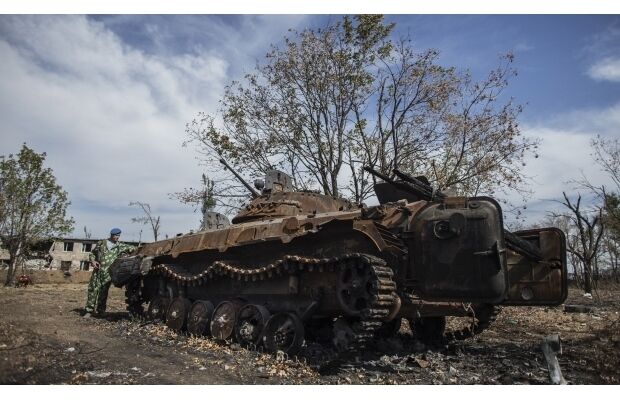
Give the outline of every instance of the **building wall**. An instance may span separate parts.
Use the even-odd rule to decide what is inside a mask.
[[[67,271],[89,270],[89,266],[88,262],[91,251],[95,246],[99,239],[64,238],[55,240],[49,250],[49,256],[40,259],[28,260],[25,263],[27,267],[34,269],[43,269]],[[0,267],[4,261],[8,266],[9,255],[6,249],[0,248]],[[123,242],[135,245],[139,243],[132,242]],[[48,261],[51,255],[51,262]]]
[[[67,238],[54,241],[49,253],[52,257],[52,261],[49,266],[50,269],[75,271],[78,270],[88,270],[89,268],[88,261],[90,252],[94,247],[97,240],[93,239],[76,239]]]
[[[8,265],[9,259],[10,259],[8,250],[5,249],[0,247],[0,265],[4,264]]]

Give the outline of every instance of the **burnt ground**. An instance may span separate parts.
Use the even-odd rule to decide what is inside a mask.
[[[592,300],[583,297],[577,289],[571,289],[567,303],[591,306],[588,312],[566,313],[564,307],[504,307],[495,323],[480,335],[463,341],[429,348],[413,339],[405,323],[396,337],[381,341],[376,349],[326,364],[317,365],[314,359],[290,359],[241,348],[235,344],[221,344],[209,339],[190,338],[173,333],[163,325],[130,320],[124,309],[123,291],[111,288],[108,319],[81,319],[86,289],[85,284],[41,284],[24,288],[0,288],[0,384],[452,384],[549,384],[548,368],[539,344],[544,336],[558,333],[562,339],[563,353],[558,357],[563,375],[569,384],[620,384],[620,288],[599,290]]]

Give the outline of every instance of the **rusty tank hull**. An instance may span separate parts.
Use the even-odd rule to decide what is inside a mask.
[[[277,191],[258,196],[234,218],[230,227],[184,235],[144,245],[133,254],[118,259],[112,267],[113,282],[118,286],[126,286],[128,309],[135,314],[145,313],[147,318],[165,320],[170,328],[196,335],[209,335],[222,340],[233,339],[244,345],[261,346],[270,351],[284,351],[294,355],[308,340],[328,343],[340,350],[354,350],[369,346],[377,336],[393,334],[405,319],[419,338],[426,340],[461,339],[480,332],[492,322],[501,305],[554,305],[562,303],[567,296],[565,239],[561,231],[551,228],[510,233],[504,229],[501,208],[495,200],[487,197],[446,197],[427,199],[405,196],[393,190],[387,195],[379,196],[380,205],[372,207],[357,206],[348,201],[314,193]],[[445,316],[471,316],[472,323],[458,331],[445,333]]]

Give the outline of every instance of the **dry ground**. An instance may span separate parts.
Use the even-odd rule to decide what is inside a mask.
[[[173,333],[164,326],[130,320],[124,310],[123,291],[111,288],[108,319],[84,319],[80,317],[85,299],[86,284],[38,284],[24,289],[0,288],[0,384],[294,384],[334,384],[338,383],[369,384],[394,383],[405,384],[545,384],[549,382],[547,365],[540,349],[541,338],[559,332],[564,348],[559,360],[563,375],[569,384],[620,384],[620,289],[599,290],[592,300],[585,298],[576,290],[571,290],[567,304],[584,304],[594,307],[590,313],[565,313],[563,307],[505,307],[494,325],[477,337],[438,348],[428,348],[414,340],[404,324],[397,337],[379,343],[378,349],[325,365],[317,366],[303,359],[286,359],[204,339],[190,338]]]

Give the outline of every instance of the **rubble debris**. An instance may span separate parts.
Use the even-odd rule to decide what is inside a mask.
[[[91,377],[100,378],[106,378],[112,375],[112,372],[100,371],[87,371],[86,374]]]
[[[558,334],[557,334],[544,337],[541,346],[544,355],[547,362],[549,374],[552,383],[565,385],[567,383],[562,375],[558,360],[557,359],[557,354],[561,354],[562,350],[560,338]]]
[[[585,305],[579,305],[565,304],[564,307],[564,312],[571,313],[591,313],[595,311],[597,309],[593,306]]]
[[[417,364],[420,368],[427,368],[429,366],[429,362],[425,360],[418,358],[415,359],[415,360]]]

